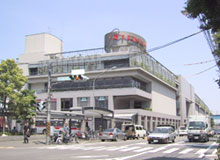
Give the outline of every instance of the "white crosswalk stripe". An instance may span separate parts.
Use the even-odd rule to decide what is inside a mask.
[[[116,147],[112,146],[114,147],[105,147],[103,146],[102,148],[94,149],[96,151],[102,151],[105,150],[103,151],[110,149],[114,149]]]
[[[132,144],[121,146],[103,145],[102,143],[102,146],[96,145],[60,145],[44,147],[39,147],[39,149],[61,150],[74,150],[91,151],[95,151],[118,152],[132,152],[136,154],[148,154],[146,153],[152,154],[150,153],[155,154],[159,153],[164,154],[169,154],[173,153],[182,155],[187,154],[194,154],[199,156],[199,158],[206,156],[213,156],[216,154],[217,150],[212,151],[209,155],[205,155],[209,148],[196,148],[194,147],[188,148],[176,145],[171,145],[171,144],[158,147],[157,145],[150,145],[146,146],[142,145],[145,143],[135,143],[137,144]]]
[[[195,154],[204,154],[205,153],[207,149],[202,149],[198,150]]]
[[[184,151],[179,152],[179,154],[186,154],[192,151],[193,150],[195,149],[187,148],[189,149],[182,150]]]
[[[128,146],[120,146],[122,147],[117,147],[110,149],[107,150],[109,151],[119,151],[117,150],[128,148]]]
[[[140,152],[147,151],[153,149],[153,147],[145,147],[147,148],[137,149],[139,150],[135,150],[132,152]]]
[[[163,152],[164,153],[171,153],[176,151],[180,149],[181,148],[172,148]]]
[[[128,148],[120,150],[121,151],[125,152],[123,151],[129,151],[141,148],[142,147],[132,147]]]
[[[153,153],[161,151],[167,148],[165,147],[160,147],[158,148],[153,150],[147,151]]]

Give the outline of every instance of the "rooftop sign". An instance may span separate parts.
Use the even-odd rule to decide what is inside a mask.
[[[116,52],[120,51],[120,48],[130,47],[131,46],[135,46],[135,47],[145,51],[146,49],[146,43],[145,39],[138,35],[130,32],[123,32],[119,31],[121,32],[111,32],[106,34],[105,37],[105,48],[106,52]]]

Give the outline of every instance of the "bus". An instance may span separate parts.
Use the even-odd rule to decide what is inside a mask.
[[[38,134],[46,134],[46,125],[47,121],[45,120],[36,120],[35,125],[37,135]],[[64,130],[64,121],[62,120],[51,120],[51,126],[55,127],[54,128],[54,133],[59,133],[60,131],[63,132]],[[79,124],[77,121],[73,121],[72,119],[71,128],[71,132],[74,133],[80,130],[79,127],[78,123]]]

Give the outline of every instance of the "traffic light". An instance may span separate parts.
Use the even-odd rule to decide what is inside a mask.
[[[68,81],[72,80],[77,81],[81,81],[81,82],[85,81],[89,79],[88,77],[83,74],[85,74],[85,70],[83,69],[79,69],[75,70],[72,70],[71,75],[70,75],[66,77],[59,77],[58,76],[57,81]]]
[[[45,109],[46,109],[46,102],[44,101],[39,101],[41,102],[37,103],[37,110],[40,112]]]
[[[88,77],[83,75],[72,75],[68,77],[72,80],[88,80]]]

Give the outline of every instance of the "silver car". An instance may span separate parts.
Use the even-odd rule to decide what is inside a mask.
[[[175,131],[173,127],[165,126],[159,126],[161,127],[156,127],[154,131],[150,134],[149,134],[147,139],[149,144],[152,143],[166,143],[171,142],[169,141],[175,142],[176,135]]]
[[[113,140],[118,141],[119,139],[126,140],[127,140],[127,136],[126,133],[125,133],[119,129],[117,128],[109,128],[111,129],[107,129],[99,134],[100,140],[101,138],[101,141],[109,140]]]

